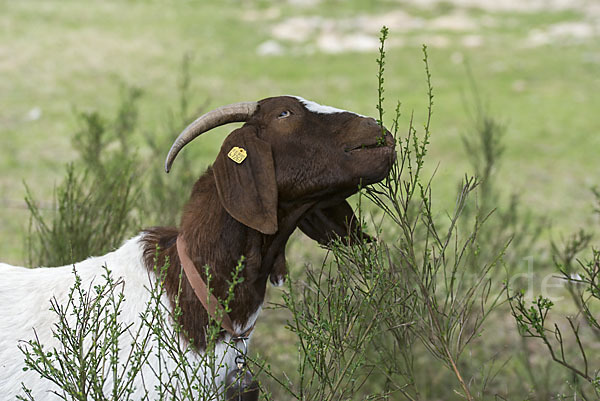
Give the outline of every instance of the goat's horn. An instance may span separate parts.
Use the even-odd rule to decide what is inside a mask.
[[[220,107],[201,116],[185,128],[175,141],[172,146],[167,156],[165,164],[165,169],[168,174],[174,161],[177,155],[184,146],[203,133],[216,127],[230,123],[247,121],[254,113],[258,106],[258,102],[241,102]]]

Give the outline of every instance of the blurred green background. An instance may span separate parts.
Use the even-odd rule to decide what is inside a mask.
[[[0,245],[1,262],[25,264],[29,212],[24,201],[26,182],[42,208],[51,214],[54,188],[64,178],[65,164],[78,158],[72,137],[83,128],[75,113],[97,110],[106,115],[116,115],[124,87],[140,87],[139,118],[131,143],[139,143],[137,153],[150,165],[162,170],[164,158],[155,156],[144,137],[156,137],[158,143],[170,143],[174,111],[179,108],[182,62],[189,56],[190,88],[189,109],[202,111],[225,104],[291,93],[322,103],[376,117],[378,32],[384,24],[390,28],[387,54],[385,91],[388,127],[397,101],[402,101],[401,133],[408,126],[413,110],[417,128],[425,120],[427,100],[422,44],[428,45],[435,99],[431,142],[424,177],[435,173],[434,194],[438,214],[454,206],[458,180],[473,172],[461,139],[473,130],[477,102],[506,127],[503,158],[495,179],[500,188],[498,204],[506,204],[512,194],[519,194],[526,211],[549,220],[552,228],[544,233],[545,240],[559,239],[581,227],[597,228],[599,215],[591,214],[593,197],[590,188],[600,184],[600,3],[582,0],[448,0],[422,0],[154,1],[0,1]],[[276,367],[284,369],[294,365],[293,336],[283,329],[286,313],[266,310],[252,345]],[[520,367],[516,354],[530,345],[520,347],[513,320],[507,313],[495,316],[488,332],[499,334],[481,347],[485,354],[505,353],[512,361],[504,369],[498,388],[508,395]],[[197,176],[213,161],[231,126],[218,128],[185,149]],[[323,251],[304,236],[294,235],[287,251],[289,265],[298,272],[307,260],[318,264]],[[517,268],[524,271],[538,255],[532,255]],[[174,169],[185,167],[175,162]]]
[[[163,135],[166,115],[177,101],[177,81],[183,55],[191,55],[192,108],[210,108],[237,101],[256,100],[278,94],[296,94],[315,101],[375,116],[377,31],[385,24],[390,28],[386,83],[386,107],[391,111],[397,99],[403,103],[403,126],[414,109],[417,122],[424,118],[426,97],[420,44],[429,45],[435,97],[433,132],[429,171],[437,168],[436,197],[451,206],[457,181],[468,169],[460,138],[471,126],[469,111],[473,104],[467,70],[471,70],[482,100],[494,116],[507,124],[506,152],[499,177],[509,192],[518,191],[536,214],[550,217],[557,234],[588,223],[591,185],[598,184],[600,139],[600,7],[593,2],[485,0],[239,1],[53,1],[0,1],[0,253],[4,262],[23,263],[23,235],[28,223],[23,201],[25,180],[39,197],[51,202],[53,189],[65,166],[75,155],[70,139],[78,127],[73,110],[113,110],[122,84],[138,86],[145,92],[140,102],[140,134]],[[198,175],[212,161],[223,138],[231,127],[225,127],[201,139],[189,152],[196,156]]]

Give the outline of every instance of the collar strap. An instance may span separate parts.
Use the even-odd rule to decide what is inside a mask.
[[[246,331],[242,333],[238,333],[234,330],[232,320],[213,293],[209,294],[207,287],[197,270],[187,251],[187,246],[185,241],[180,234],[177,238],[177,252],[186,277],[198,299],[202,304],[211,318],[218,322],[220,317],[221,327],[231,335],[233,339],[247,338],[254,328],[254,324]]]

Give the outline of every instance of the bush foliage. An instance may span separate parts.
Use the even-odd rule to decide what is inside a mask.
[[[294,343],[280,347],[293,358],[284,366],[273,367],[254,351],[251,364],[261,381],[263,399],[332,400],[361,399],[427,400],[440,399],[494,400],[503,399],[597,399],[600,395],[597,359],[594,354],[600,335],[598,318],[600,253],[593,248],[588,259],[577,259],[591,247],[592,233],[580,232],[562,245],[545,243],[547,223],[536,219],[520,201],[518,192],[504,195],[497,184],[506,127],[480,103],[475,84],[473,123],[462,141],[475,175],[466,175],[458,188],[455,206],[450,213],[435,207],[434,179],[423,172],[432,135],[434,94],[426,46],[423,50],[428,105],[426,119],[420,130],[411,113],[406,131],[401,129],[401,108],[399,102],[389,124],[396,140],[398,156],[389,178],[378,184],[363,189],[357,198],[359,214],[364,224],[378,232],[378,241],[350,247],[337,243],[329,247],[324,263],[291,268],[292,276],[278,306],[289,316],[286,327]],[[81,158],[67,167],[65,181],[56,188],[56,208],[51,214],[39,210],[30,190],[27,199],[33,221],[29,239],[30,260],[35,265],[62,265],[116,248],[140,223],[173,225],[195,179],[190,160],[182,153],[177,176],[167,179],[160,169],[149,166],[128,141],[136,131],[138,89],[125,89],[116,117],[111,119],[96,113],[79,113],[83,128],[73,139]],[[558,273],[571,302],[559,307],[546,295],[535,296],[524,291],[537,276],[523,272],[522,261],[535,254],[543,272]],[[189,58],[183,59],[179,110],[169,115],[169,137],[145,136],[153,159],[160,157],[177,133],[191,120],[188,109]],[[388,30],[382,29],[378,68],[378,120],[385,122],[384,97],[385,41]],[[41,346],[33,342],[25,354],[28,367],[45,372],[48,380],[59,381],[59,375],[40,359]],[[119,333],[116,308],[109,315],[92,314],[97,325],[106,325],[107,333]],[[105,284],[90,300],[92,310],[105,304],[104,295],[115,295],[108,270]],[[126,380],[113,390],[112,400],[127,399]],[[133,376],[144,358],[129,363],[123,377]],[[99,348],[92,358],[107,357],[112,348]],[[158,337],[168,336],[159,325],[152,325]],[[59,318],[63,312],[60,305],[52,305]],[[91,392],[87,399],[106,399]],[[181,399],[167,392],[163,399]],[[101,382],[89,388],[102,389]],[[91,375],[102,379],[102,371]],[[62,330],[63,318],[56,328]],[[80,399],[70,395],[64,399]]]

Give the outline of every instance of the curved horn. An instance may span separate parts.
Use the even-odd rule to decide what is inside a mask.
[[[167,156],[165,163],[165,169],[168,174],[177,155],[184,146],[203,133],[216,127],[230,123],[247,121],[250,116],[252,116],[258,107],[258,102],[241,102],[220,107],[201,116],[185,128],[175,141],[172,146]]]

